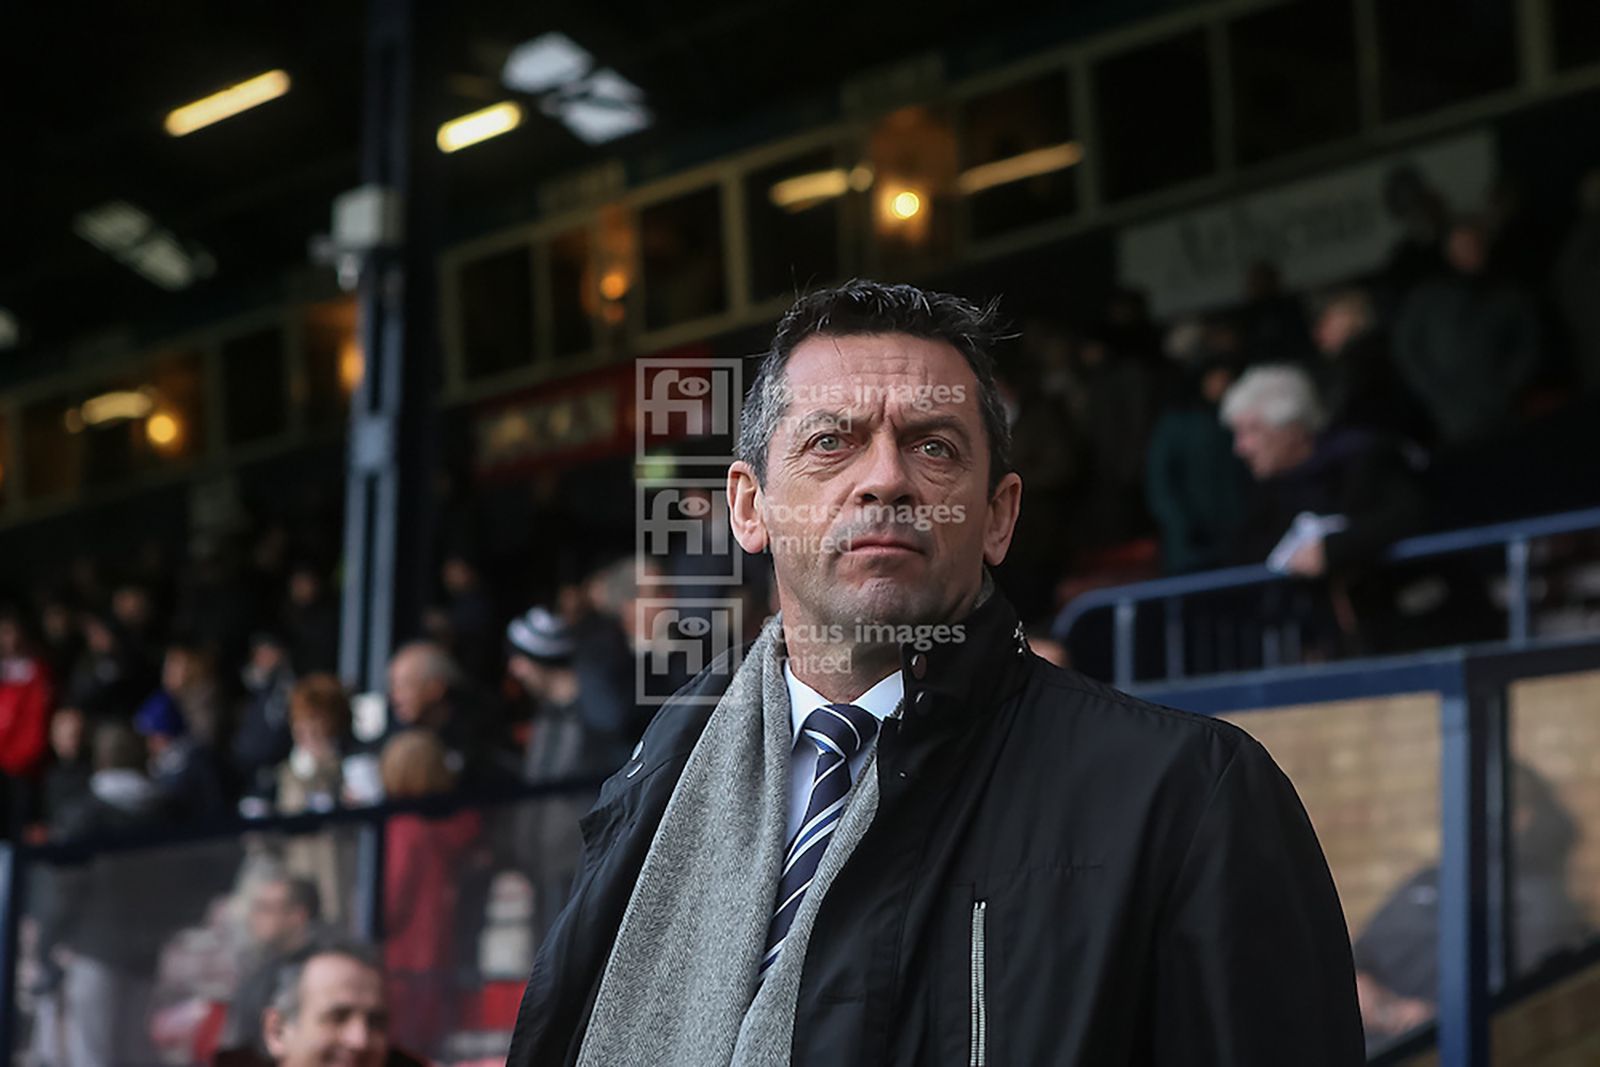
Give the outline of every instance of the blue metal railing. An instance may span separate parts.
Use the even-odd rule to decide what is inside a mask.
[[[1066,642],[1081,619],[1092,612],[1109,608],[1113,613],[1112,682],[1123,689],[1134,684],[1134,637],[1140,605],[1160,601],[1164,607],[1164,680],[1184,677],[1185,635],[1183,603],[1185,597],[1296,580],[1256,564],[1109,587],[1084,593],[1065,606],[1052,624],[1051,633],[1056,640]],[[1570,512],[1419,536],[1397,542],[1384,553],[1383,562],[1402,563],[1503,546],[1505,551],[1508,611],[1507,642],[1513,647],[1523,646],[1531,636],[1529,593],[1530,546],[1533,539],[1600,528],[1600,507]],[[1263,666],[1280,666],[1281,654],[1270,630],[1263,632]]]
[[[1252,672],[1134,688],[1140,697],[1202,714],[1241,713],[1405,693],[1438,693],[1440,741],[1439,768],[1440,830],[1436,1019],[1433,1025],[1441,1067],[1488,1067],[1490,1060],[1490,1019],[1493,1008],[1514,991],[1511,970],[1515,932],[1508,902],[1514,898],[1509,844],[1511,837],[1509,686],[1522,679],[1600,670],[1600,642],[1590,641],[1527,641],[1519,650],[1499,646],[1444,649],[1404,656]],[[1427,1038],[1419,1035],[1405,1044],[1412,1049]]]
[[[29,870],[39,864],[64,865],[87,862],[102,856],[142,851],[176,845],[219,843],[250,835],[302,836],[339,827],[353,827],[358,831],[352,927],[364,939],[379,943],[383,937],[385,827],[393,816],[408,814],[442,817],[468,808],[478,810],[529,802],[598,795],[600,781],[584,779],[528,785],[514,784],[489,790],[464,790],[449,795],[314,813],[235,819],[207,825],[141,828],[115,834],[36,844],[0,842],[0,1054],[9,1062],[15,1053],[20,923],[26,909]]]

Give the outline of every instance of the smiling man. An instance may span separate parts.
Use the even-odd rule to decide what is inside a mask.
[[[524,998],[509,1064],[842,1065],[1345,1065],[1363,1061],[1349,940],[1327,865],[1293,789],[1259,744],[1229,724],[1147,705],[1046,663],[1028,649],[1018,618],[987,572],[1004,558],[1023,502],[989,354],[995,335],[992,313],[958,298],[902,286],[857,282],[803,296],[784,318],[747,397],[727,489],[733,532],[745,551],[770,554],[780,607],[719,693],[715,673],[698,678],[666,705],[583,824],[586,856],[571,900],[544,944]]]

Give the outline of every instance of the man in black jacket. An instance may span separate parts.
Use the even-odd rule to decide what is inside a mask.
[[[803,297],[784,319],[747,399],[727,490],[734,534],[746,551],[771,553],[781,608],[730,678],[705,672],[664,708],[583,823],[586,851],[571,901],[544,943],[523,1001],[508,1064],[817,1064],[1219,1065],[1272,1067],[1358,1064],[1364,1055],[1348,936],[1327,864],[1292,787],[1258,743],[1229,724],[1147,705],[1046,663],[1030,651],[1015,613],[987,577],[1009,545],[1022,495],[990,366],[993,315],[955,297],[856,281]]]

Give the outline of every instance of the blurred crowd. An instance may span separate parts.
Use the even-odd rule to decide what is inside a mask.
[[[1268,261],[1250,267],[1243,303],[1157,325],[1136,291],[1117,292],[1097,325],[1073,328],[1042,320],[1022,323],[1022,359],[1009,372],[1017,461],[1026,489],[1025,516],[1009,566],[1027,619],[1045,619],[1078,591],[1093,585],[1263,562],[1294,576],[1331,579],[1333,597],[1291,590],[1267,608],[1309,622],[1330,652],[1390,651],[1401,633],[1428,643],[1461,637],[1463,621],[1493,626],[1482,575],[1466,575],[1453,564],[1373,575],[1372,566],[1390,543],[1413,534],[1593,504],[1594,411],[1600,400],[1600,171],[1591,172],[1575,191],[1575,222],[1559,234],[1538,233],[1525,217],[1512,184],[1503,181],[1476,213],[1455,217],[1418,171],[1401,168],[1388,177],[1387,206],[1401,236],[1378,271],[1314,291],[1291,291]],[[1435,580],[1433,594],[1409,593],[1424,576]],[[1432,616],[1438,629],[1414,626],[1416,612]]]

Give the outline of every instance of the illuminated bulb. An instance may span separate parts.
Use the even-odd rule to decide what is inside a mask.
[[[282,70],[273,70],[234,85],[188,105],[172,110],[165,119],[165,130],[174,137],[183,136],[281,96],[288,92],[291,78]]]
[[[890,210],[892,215],[898,219],[908,220],[918,214],[921,209],[921,199],[916,193],[906,190],[895,195],[890,202]]]
[[[626,273],[619,269],[614,269],[604,274],[601,280],[600,289],[602,296],[608,301],[619,301],[626,295],[628,288],[628,279]]]
[[[522,110],[516,103],[506,101],[447,122],[439,127],[436,142],[441,151],[449,153],[508,132],[521,124],[523,116]]]
[[[172,415],[165,413],[158,413],[153,415],[147,420],[145,428],[147,437],[152,444],[158,447],[163,447],[171,445],[176,441],[179,435],[179,425],[177,421]]]
[[[340,347],[338,359],[338,379],[341,388],[346,395],[353,393],[360,383],[364,374],[364,357],[360,347],[354,337],[349,337]]]

